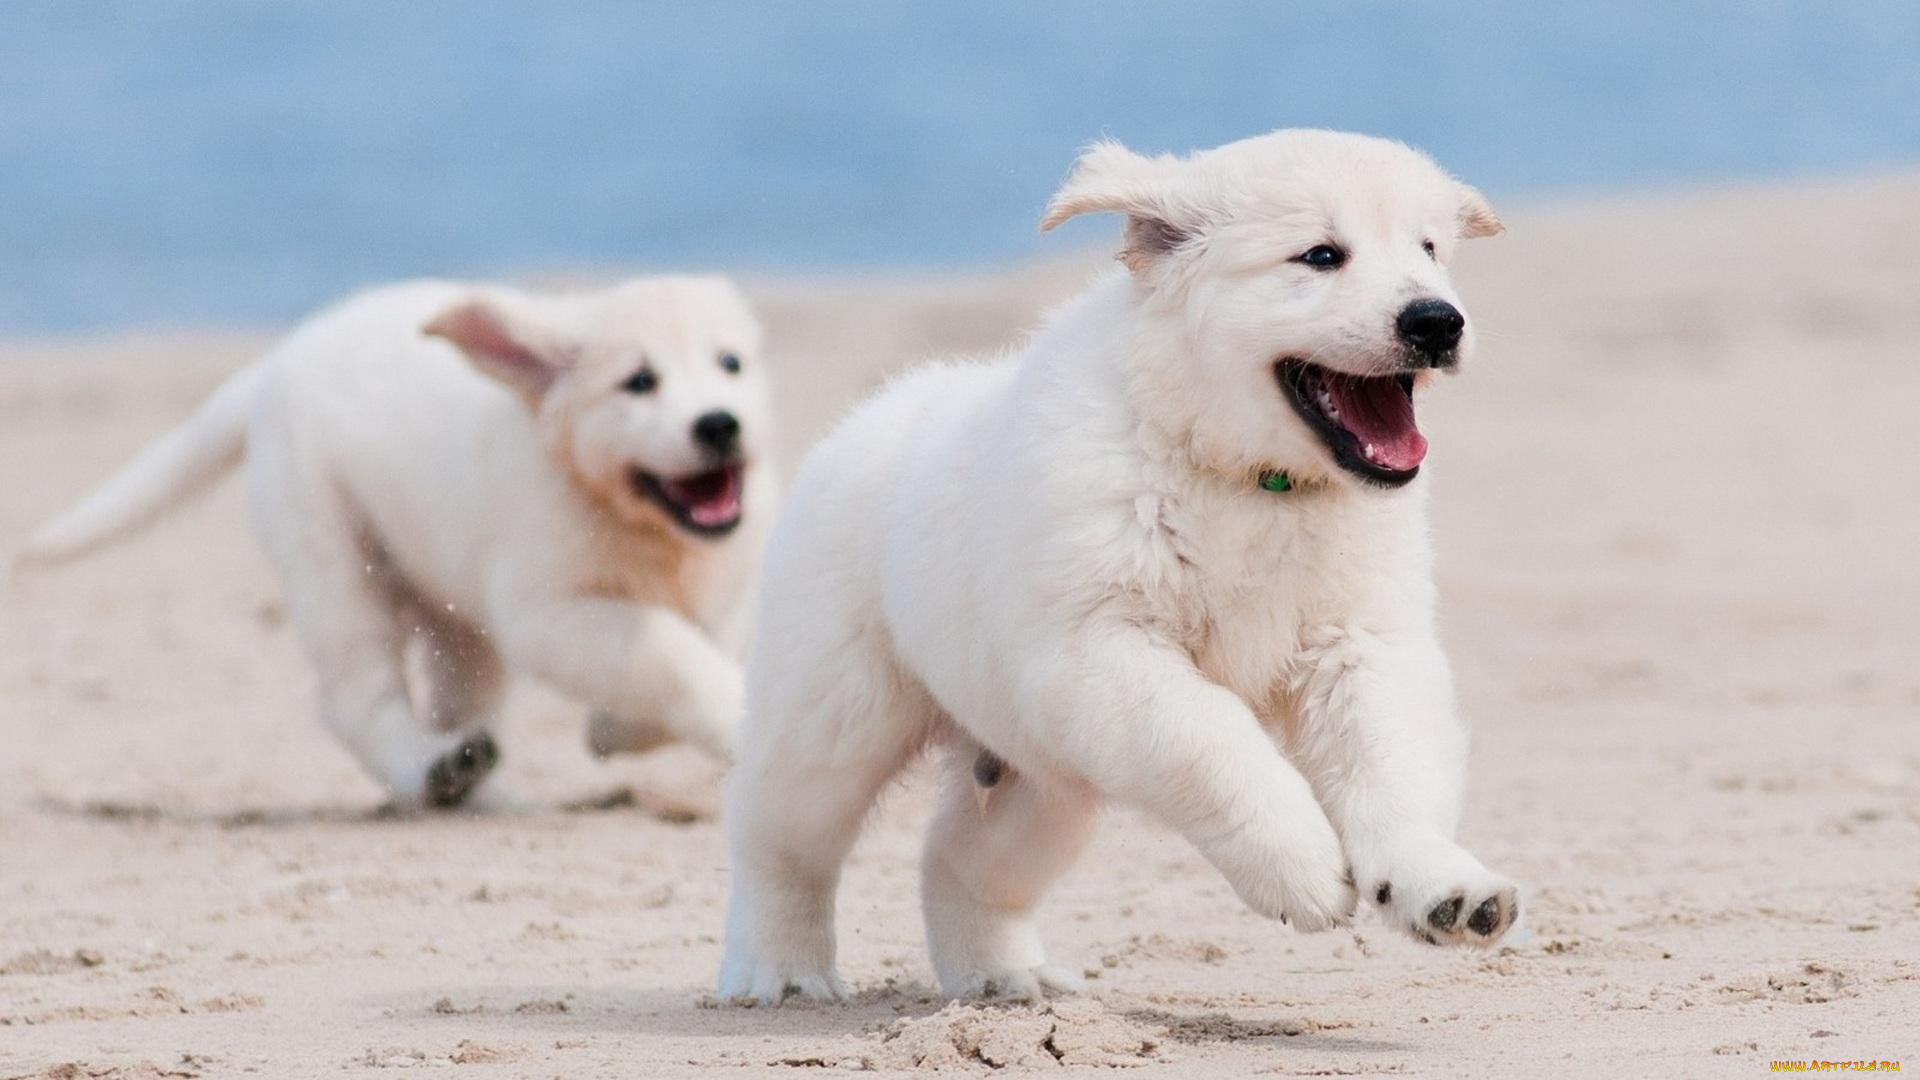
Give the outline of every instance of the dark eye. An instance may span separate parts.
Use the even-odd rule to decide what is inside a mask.
[[[1343,249],[1333,245],[1322,244],[1311,248],[1293,260],[1323,271],[1337,269],[1347,261],[1348,255]]]
[[[723,353],[719,359],[719,365],[725,371],[731,374],[738,374],[741,369],[741,362],[737,355],[732,353]]]
[[[658,377],[651,368],[643,367],[636,372],[621,384],[621,388],[629,393],[640,394],[648,394],[657,389],[659,382]]]
[[[1437,258],[1435,246],[1431,240],[1424,240],[1421,246],[1425,253],[1432,257]]]

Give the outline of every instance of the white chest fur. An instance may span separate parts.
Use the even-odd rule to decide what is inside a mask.
[[[1422,487],[1390,492],[1332,490],[1315,484],[1276,494],[1250,485],[1243,490],[1209,479],[1175,495],[1155,497],[1155,549],[1165,553],[1158,577],[1164,586],[1144,593],[1159,622],[1210,679],[1229,688],[1262,713],[1270,713],[1310,647],[1337,629],[1388,630],[1385,620],[1403,618],[1409,598],[1423,611],[1427,565]]]

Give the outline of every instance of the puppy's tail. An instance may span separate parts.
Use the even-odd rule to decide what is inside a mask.
[[[254,363],[228,378],[188,421],[168,432],[79,503],[38,530],[16,557],[16,567],[46,566],[74,559],[122,538],[153,522],[168,510],[210,486],[243,459],[248,420],[265,367]]]

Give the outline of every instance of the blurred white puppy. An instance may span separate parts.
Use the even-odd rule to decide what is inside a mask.
[[[1517,890],[1454,843],[1467,743],[1435,628],[1416,392],[1469,354],[1473,338],[1445,270],[1459,240],[1502,231],[1486,201],[1414,150],[1377,138],[1303,129],[1269,134],[1182,159],[1141,157],[1112,142],[1090,148],[1047,210],[1043,229],[1090,211],[1125,215],[1123,264],[1057,313],[1018,354],[999,362],[925,368],[896,381],[848,417],[802,464],[769,545],[741,749],[728,800],[734,876],[720,995],[764,1001],[838,996],[832,911],[839,867],[877,791],[922,746],[947,748],[950,783],[924,852],[923,896],[933,966],[951,996],[1029,996],[1073,987],[1071,969],[1049,966],[1032,922],[1036,901],[1084,847],[1097,806],[1108,798],[1146,809],[1180,830],[1255,910],[1313,931],[1347,920],[1359,890],[1395,925],[1433,943],[1489,943],[1501,937],[1517,914]]]
[[[220,388],[198,413],[28,543],[24,564],[74,557],[143,525],[245,459],[257,531],[284,584],[291,619],[319,670],[323,712],[333,731],[402,804],[450,806],[464,799],[498,759],[487,727],[507,670],[533,676],[603,711],[592,736],[599,751],[638,748],[664,731],[730,757],[742,692],[733,641],[744,645],[747,592],[772,498],[770,470],[752,463],[767,434],[760,326],[733,285],[721,278],[657,278],[577,295],[537,295],[496,287],[421,281],[372,291],[317,316]]]

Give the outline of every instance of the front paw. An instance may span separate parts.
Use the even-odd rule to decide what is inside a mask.
[[[1357,903],[1355,880],[1331,826],[1324,823],[1299,822],[1286,834],[1277,830],[1260,838],[1265,842],[1218,852],[1213,859],[1243,900],[1259,914],[1278,919],[1303,932],[1317,932],[1349,924]]]
[[[673,742],[675,736],[663,725],[650,719],[640,720],[624,719],[606,711],[596,710],[589,715],[586,738],[589,751],[595,756],[603,758],[618,754],[642,754]]]
[[[1470,853],[1448,842],[1437,840],[1378,862],[1365,864],[1359,881],[1388,924],[1430,944],[1487,946],[1498,942],[1517,921],[1521,907],[1517,885],[1485,868]]]
[[[1312,933],[1350,925],[1357,905],[1357,892],[1352,874],[1342,859],[1336,868],[1325,866],[1290,883],[1291,897],[1279,917],[1300,932]]]

